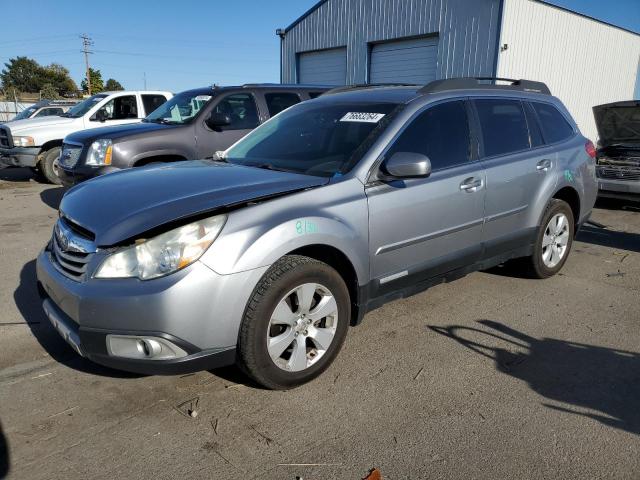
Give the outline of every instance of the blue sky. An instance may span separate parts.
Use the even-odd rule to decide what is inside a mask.
[[[176,1],[156,0],[152,2],[114,0],[104,3],[89,3],[73,0],[46,2],[39,0],[20,0],[20,22],[3,19],[0,31],[0,65],[18,55],[26,55],[44,64],[57,62],[67,67],[78,84],[85,74],[79,34],[88,33],[95,42],[91,65],[101,70],[104,80],[113,76],[129,89],[143,89],[145,73],[148,89],[167,89],[175,92],[196,86],[211,84],[235,84],[247,82],[277,82],[279,78],[279,40],[275,33],[275,28],[287,26],[314,4],[317,0],[234,0],[202,1],[188,0]],[[640,33],[640,0],[553,0],[558,4],[624,27]],[[86,5],[96,6],[91,12],[86,9]],[[5,7],[17,1],[5,1]]]

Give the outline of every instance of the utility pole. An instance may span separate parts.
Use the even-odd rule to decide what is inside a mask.
[[[84,34],[80,36],[81,40],[82,38],[83,48],[82,52],[84,53],[86,69],[86,75],[88,91],[89,96],[91,96],[92,92],[90,73],[89,60],[88,55],[93,53],[89,49],[94,43],[88,35]]]
[[[146,72],[143,72],[144,88],[145,92],[147,89]]]

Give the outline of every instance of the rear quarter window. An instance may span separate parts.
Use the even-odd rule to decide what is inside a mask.
[[[573,128],[555,106],[542,103],[532,102],[532,106],[538,117],[544,140],[546,144],[559,142],[570,138],[574,132]]]

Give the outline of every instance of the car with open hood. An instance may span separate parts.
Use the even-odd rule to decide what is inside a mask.
[[[94,177],[128,168],[145,166],[151,163],[161,163],[211,157],[218,151],[224,150],[262,123],[283,110],[302,101],[321,95],[328,87],[305,85],[246,84],[238,86],[217,86],[204,87],[181,92],[138,123],[123,127],[105,128],[77,132],[65,137],[60,160],[60,177],[64,186],[71,186]]]
[[[640,199],[640,101],[635,100],[610,103],[594,107],[593,109],[599,136],[597,152],[597,172],[599,188],[599,196],[612,198],[636,200]]]
[[[557,273],[568,258],[575,232],[589,217],[596,198],[594,147],[580,132],[567,110],[543,83],[520,80],[497,85],[478,79],[449,79],[421,86],[339,88],[280,112],[213,159],[158,164],[104,175],[71,188],[63,197],[52,237],[37,259],[37,276],[45,312],[52,324],[81,356],[114,368],[152,374],[174,374],[238,363],[247,374],[267,388],[287,389],[310,380],[329,367],[344,342],[349,326],[359,324],[365,313],[387,302],[513,259],[531,276],[544,279]]]

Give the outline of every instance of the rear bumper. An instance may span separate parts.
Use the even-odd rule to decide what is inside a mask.
[[[0,147],[0,167],[35,167],[37,163],[37,157],[40,152],[40,147],[20,147],[8,148]]]

